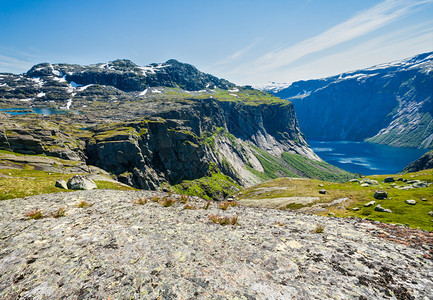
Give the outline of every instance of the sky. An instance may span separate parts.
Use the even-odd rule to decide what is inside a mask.
[[[173,58],[196,66],[199,70],[226,79],[239,85],[261,86],[270,82],[289,83],[293,81],[320,78],[405,58],[418,54],[433,51],[433,0],[220,0],[216,1],[204,0],[121,0],[77,0],[71,1],[49,0],[0,0],[0,72],[23,73],[40,62],[79,64],[83,65],[106,62],[122,58],[129,59],[141,66],[163,62]]]

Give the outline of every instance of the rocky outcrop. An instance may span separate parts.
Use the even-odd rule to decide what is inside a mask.
[[[408,165],[402,172],[403,173],[414,172],[427,169],[433,169],[433,149],[422,156],[417,160]]]
[[[342,74],[324,79],[295,82],[288,88],[275,92],[276,96],[291,100],[295,106],[301,129],[309,139],[326,140],[352,140],[361,141],[366,139],[371,142],[403,147],[412,147],[429,148],[433,147],[433,72],[431,67],[433,60],[433,53],[426,53],[402,61],[376,66],[366,69]]]
[[[93,190],[35,196],[19,199],[0,201],[0,299],[28,298],[133,299],[215,299],[349,299],[429,299],[433,286],[433,261],[429,259],[432,249],[431,233],[388,225],[388,229],[378,223],[357,219],[324,217],[287,211],[237,206],[223,212],[215,203],[207,209],[187,210],[178,200],[172,207],[164,207],[157,202],[149,201],[143,205],[136,204],[138,199],[148,199],[153,196],[163,197],[167,194],[138,191]],[[222,226],[211,222],[209,215],[238,216],[238,225]],[[38,207],[46,217],[38,220],[27,219],[24,215]],[[188,204],[203,208],[205,201],[192,198]],[[48,215],[64,208],[65,216],[55,218]],[[82,208],[76,206],[84,200],[90,206]],[[314,233],[320,223],[323,233]]]

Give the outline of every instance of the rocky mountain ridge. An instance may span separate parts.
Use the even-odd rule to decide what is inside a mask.
[[[371,67],[366,69],[344,73],[336,76],[320,79],[295,82],[288,87],[280,90],[272,90],[275,95],[293,102],[303,132],[309,139],[326,140],[345,140],[366,141],[394,146],[429,148],[433,147],[433,52],[422,54],[403,60]]]
[[[14,115],[14,110],[8,110],[0,118],[0,149],[30,154],[43,154],[68,159],[78,159],[105,169],[123,182],[139,188],[159,188],[165,183],[175,185],[205,177],[213,179],[201,196],[222,198],[225,194],[218,185],[244,186],[279,176],[305,176],[305,172],[281,156],[298,155],[307,159],[309,167],[318,169],[325,173],[341,174],[347,179],[348,173],[323,163],[308,146],[301,132],[291,103],[250,87],[238,87],[226,81],[198,71],[195,67],[172,60],[164,64],[155,64],[145,67],[139,67],[126,59],[113,62],[88,66],[39,64],[24,75],[0,74],[0,102],[5,109],[42,107],[56,109],[56,113],[42,118],[36,114]],[[187,188],[193,193],[195,183],[188,183]]]

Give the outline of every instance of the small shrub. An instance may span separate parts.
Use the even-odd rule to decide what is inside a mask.
[[[79,208],[85,208],[90,207],[93,205],[84,200],[83,200],[81,201],[77,204],[78,209]]]
[[[312,232],[315,233],[323,233],[325,226],[320,224],[318,224]]]
[[[238,204],[236,201],[223,201],[223,202],[219,204],[220,209],[225,210],[226,210],[230,207],[234,207],[239,205]]]
[[[172,198],[166,198],[164,199],[160,202],[163,207],[168,207],[172,206],[175,202],[176,201]]]
[[[227,201],[225,201],[219,204],[219,208],[222,210],[226,210],[231,206],[229,202]]]
[[[158,202],[162,199],[161,198],[155,195],[153,196],[151,197],[153,198],[151,198],[153,202]]]
[[[212,201],[207,201],[202,208],[206,210],[209,209],[211,202]]]
[[[55,218],[63,217],[65,216],[65,212],[66,212],[65,208],[61,207],[58,210],[52,213],[51,214],[52,217]]]
[[[208,216],[211,221],[216,224],[225,225],[237,225],[239,224],[238,220],[238,216],[235,216],[237,215],[231,217],[225,216],[221,216],[212,214]]]
[[[192,204],[185,204],[184,207],[184,209],[187,209],[194,210],[198,208]]]
[[[148,198],[140,198],[134,201],[134,203],[138,205],[143,205],[147,203],[148,203]]]
[[[182,204],[186,204],[187,203],[189,199],[188,196],[184,195],[181,195],[180,200],[179,200]]]
[[[43,218],[44,216],[41,210],[39,209],[35,209],[33,210],[32,210],[26,213],[25,216],[31,219],[35,219],[35,220]]]

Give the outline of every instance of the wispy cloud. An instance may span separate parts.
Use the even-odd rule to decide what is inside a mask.
[[[386,25],[399,19],[425,4],[433,3],[433,0],[423,0],[419,1],[411,0],[387,0],[379,4],[354,16],[350,19],[329,29],[326,31],[314,37],[305,40],[297,44],[270,52],[257,59],[254,63],[254,68],[256,71],[267,72],[286,66],[307,55],[322,51],[370,33]]]
[[[21,73],[27,71],[33,64],[33,63],[27,60],[23,60],[19,59],[9,56],[4,55],[0,55],[0,72],[5,72],[7,69],[7,72]]]
[[[260,42],[257,40],[243,48],[238,50],[219,61],[208,67],[210,68],[217,67],[217,66],[226,65],[231,63],[241,58],[258,44]]]
[[[395,31],[377,36],[353,47],[319,57],[299,66],[285,68],[272,73],[271,80],[279,82],[292,82],[296,80],[305,79],[320,78],[330,76],[349,71],[369,67],[378,64],[399,60],[419,53],[433,51],[433,46],[432,42],[433,34],[433,20],[412,26],[403,28]],[[269,73],[261,77],[256,77],[254,81],[264,83],[270,80]]]

